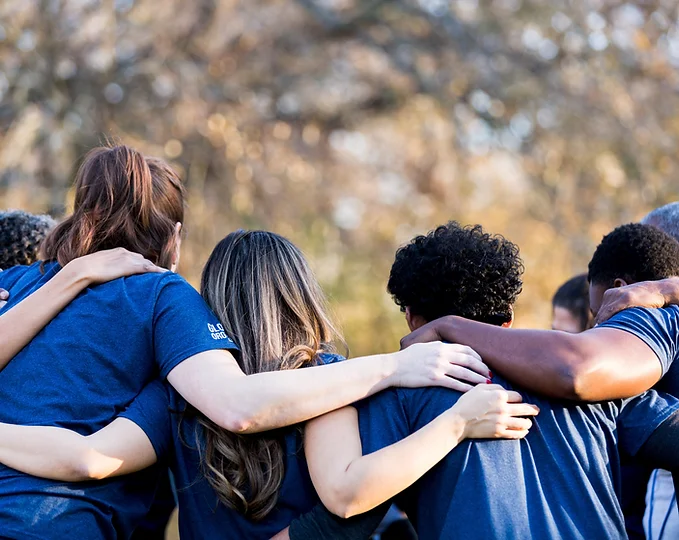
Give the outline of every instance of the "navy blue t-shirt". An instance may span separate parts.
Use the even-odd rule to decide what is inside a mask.
[[[521,393],[525,402],[536,404],[541,410],[525,440],[464,441],[426,475],[396,498],[396,502],[408,515],[421,538],[429,540],[459,538],[489,538],[513,540],[518,538],[555,539],[626,539],[623,517],[618,503],[619,475],[618,441],[633,456],[656,427],[679,408],[679,400],[652,391],[632,400],[579,405],[568,402],[551,401],[515,388],[497,376],[493,382]],[[363,452],[368,454],[401,440],[424,426],[456,403],[461,394],[446,388],[390,389],[357,404]]]
[[[673,362],[679,355],[679,306],[670,306],[662,309],[632,308],[619,313],[607,321],[597,326],[597,328],[604,327],[626,331],[644,341],[656,354],[661,364],[663,377],[654,388],[668,393],[679,398],[679,362]]]
[[[99,430],[121,414],[151,380],[164,377],[182,361],[201,352],[235,347],[197,292],[178,275],[169,272],[164,274],[150,273],[121,279],[86,289],[42,330],[0,373],[0,421],[14,424],[59,426],[87,435]],[[69,484],[37,478],[0,465],[0,536],[10,538],[59,539],[72,537],[127,538],[140,518],[145,516],[154,493],[156,472],[153,468],[132,475],[100,482]],[[55,263],[44,264],[44,274],[38,263],[29,267],[18,267],[0,272],[0,287],[10,290],[10,301],[3,311],[10,308],[48,281],[61,268]],[[149,432],[149,439],[158,439]]]
[[[285,475],[279,494],[277,505],[267,517],[257,522],[252,521],[222,504],[204,476],[200,461],[199,449],[204,443],[201,428],[195,418],[188,415],[181,417],[187,405],[181,396],[169,385],[164,386],[157,381],[148,386],[132,406],[133,418],[126,413],[122,415],[136,422],[141,421],[140,427],[148,433],[146,426],[154,426],[155,441],[149,436],[158,456],[167,458],[173,471],[177,489],[179,516],[179,529],[182,540],[222,538],[250,540],[268,539],[287,527],[296,518],[312,509],[320,502],[311,481],[304,455],[302,429],[298,426],[291,426],[277,431],[283,439],[285,455]],[[322,354],[321,363],[328,364],[343,360],[339,355]]]
[[[653,388],[679,398],[679,362],[673,362],[679,353],[679,307],[672,306],[662,309],[633,308],[624,311],[598,326],[626,331],[644,341],[656,354],[661,364],[663,377]],[[644,534],[642,521],[645,508],[645,496],[651,469],[648,465],[631,460],[623,465],[622,471],[623,479],[622,503],[627,523],[627,527],[630,538],[643,538]]]

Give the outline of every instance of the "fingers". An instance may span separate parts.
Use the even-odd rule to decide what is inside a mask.
[[[436,386],[444,387],[464,393],[474,388],[475,387],[471,385],[450,377],[443,377],[435,382]]]
[[[500,438],[507,439],[512,439],[516,440],[525,438],[529,432],[528,430],[514,430],[508,429],[506,430],[501,430],[498,434]]]
[[[0,301],[4,301],[8,300],[9,296],[9,292],[3,289],[0,289]]]
[[[482,360],[478,353],[469,347],[455,344],[445,344],[443,350],[449,357],[449,362],[453,365],[461,366],[480,375],[485,379],[491,378],[491,373],[489,368]],[[477,381],[481,382],[485,381]]]
[[[621,311],[622,311],[628,307],[630,307],[620,302],[613,302],[601,306],[594,321],[596,324],[600,324],[606,321]]]
[[[526,418],[516,418],[512,417],[506,420],[506,429],[514,431],[527,431],[531,428],[533,424],[531,420]]]
[[[515,417],[520,416],[536,416],[540,411],[538,407],[531,404],[527,404],[522,403],[518,404],[507,404],[507,413],[511,416]]]
[[[478,373],[467,368],[452,364],[449,364],[445,374],[449,377],[474,384],[487,384],[488,378]]]
[[[144,267],[144,272],[153,273],[163,273],[168,272],[171,270],[156,265],[146,259]]]
[[[521,394],[515,391],[507,391],[507,402],[510,403],[521,403],[523,400]]]

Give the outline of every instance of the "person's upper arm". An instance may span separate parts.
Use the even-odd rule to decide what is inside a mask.
[[[620,312],[612,318],[597,326],[597,328],[611,328],[624,331],[643,341],[655,354],[660,364],[663,376],[668,370],[679,351],[679,307],[673,306],[667,308],[659,309],[633,308]]]
[[[138,443],[139,448],[150,445],[155,458],[161,460],[166,457],[172,444],[172,422],[168,389],[165,384],[156,379],[145,387],[124,412],[118,416],[133,423],[145,435],[147,444]],[[144,455],[151,456],[147,450]]]
[[[214,350],[197,354],[181,362],[168,373],[167,380],[181,395],[185,400],[222,428],[232,432],[244,432],[248,426],[246,419],[248,415],[243,409],[243,404],[239,399],[235,398],[232,389],[237,385],[241,384],[246,376],[243,372],[233,356],[228,351]]]
[[[304,448],[311,479],[322,503],[333,512],[337,513],[333,507],[333,502],[336,498],[335,491],[340,483],[341,478],[353,460],[362,456],[362,451],[358,425],[358,417],[355,408],[348,406],[309,421],[305,427]]]
[[[635,456],[653,433],[657,429],[670,417],[679,412],[679,400],[671,395],[651,390],[636,397],[624,401],[617,421],[619,449],[630,456]]]
[[[152,465],[165,457],[172,442],[171,422],[167,389],[158,381],[153,381],[142,390],[125,411],[107,426],[83,439],[83,447],[78,459],[81,478],[100,479],[127,474],[141,470]]]
[[[155,358],[160,370],[161,378],[166,378],[171,371],[186,359],[207,351],[225,349],[236,351],[238,348],[225,332],[222,326],[201,297],[184,279],[175,274],[169,274],[163,280],[155,305],[153,320],[153,342]]]

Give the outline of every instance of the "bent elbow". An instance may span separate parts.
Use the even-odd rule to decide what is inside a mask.
[[[219,419],[216,423],[222,428],[230,432],[238,434],[256,433],[256,423],[253,416],[241,412],[233,411],[226,411]]]
[[[325,507],[333,514],[343,519],[351,518],[368,510],[367,508],[363,508],[361,503],[354,492],[345,486],[337,486],[328,493],[318,494]]]
[[[596,371],[596,359],[592,357],[585,352],[574,347],[569,353],[569,359],[563,366],[558,375],[557,381],[555,381],[555,392],[558,392],[558,398],[576,401],[591,401],[596,400],[594,379]]]
[[[333,514],[343,519],[347,519],[353,517],[359,513],[356,509],[352,507],[353,505],[341,500],[331,499],[333,500],[324,501],[324,506]]]

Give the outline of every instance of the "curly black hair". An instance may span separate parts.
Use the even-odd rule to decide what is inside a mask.
[[[470,319],[499,325],[512,319],[512,307],[522,289],[523,263],[519,255],[518,246],[501,236],[485,233],[480,225],[463,227],[454,220],[424,235],[418,236],[397,251],[391,270],[387,289],[403,312],[407,306],[413,315],[418,315],[429,321],[448,315],[456,315]]]
[[[5,269],[19,265],[28,265],[37,261],[41,243],[56,224],[50,216],[42,215],[34,215],[21,211],[6,211],[0,213],[0,269]]]
[[[604,237],[594,254],[589,264],[588,279],[590,283],[612,287],[616,278],[624,279],[628,283],[652,280],[657,280],[679,275],[679,243],[673,238],[654,226],[634,223],[619,227]]]
[[[552,300],[552,306],[566,308],[578,320],[583,331],[590,327],[592,317],[590,309],[589,290],[588,278],[587,274],[580,274],[567,281],[558,288]]]

